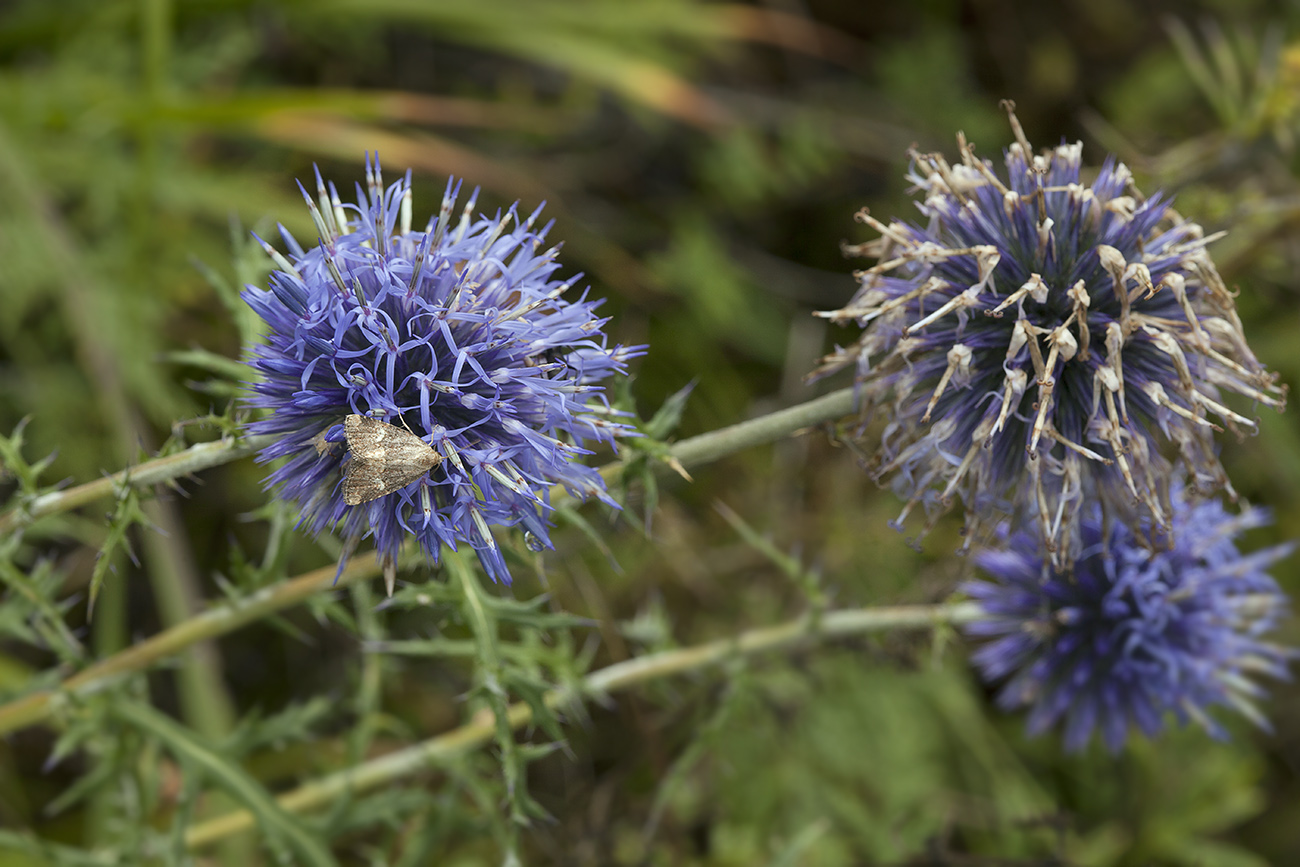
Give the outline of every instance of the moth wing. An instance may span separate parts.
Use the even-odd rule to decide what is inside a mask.
[[[352,455],[343,483],[344,502],[349,505],[359,505],[405,487],[441,463],[441,455],[413,433],[378,420],[358,415],[345,417],[345,432]]]
[[[346,417],[344,423],[344,430],[349,449],[363,451],[367,451],[376,447],[391,435],[389,431],[406,432],[387,424],[369,417],[353,414]]]
[[[405,487],[428,472],[435,464],[420,463],[392,465],[391,460],[387,465],[376,461],[358,460],[355,455],[344,478],[343,483],[344,502],[349,505],[359,505]]]
[[[343,492],[345,504],[352,506],[358,505],[379,498],[388,492],[381,477],[370,472],[357,472],[361,467],[353,465],[344,477],[343,482]]]

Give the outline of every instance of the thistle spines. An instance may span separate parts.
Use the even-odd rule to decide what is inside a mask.
[[[844,247],[846,254],[874,257],[877,263],[856,273],[860,288],[843,308],[816,314],[838,324],[856,323],[863,329],[856,341],[824,357],[813,378],[853,365],[859,390],[870,403],[888,403],[895,419],[875,461],[879,474],[898,473],[907,513],[922,503],[933,510],[961,498],[970,522],[978,510],[1000,508],[1032,517],[1051,549],[1067,553],[1079,546],[1070,503],[1089,497],[1119,520],[1148,519],[1167,529],[1169,462],[1161,452],[1169,442],[1200,484],[1227,485],[1210,435],[1222,429],[1241,435],[1257,428],[1255,420],[1231,404],[1231,395],[1281,410],[1287,393],[1249,350],[1230,294],[1204,247],[1212,237],[1171,209],[1163,196],[1144,197],[1126,166],[1108,158],[1094,184],[1081,184],[1082,145],[1066,144],[1035,154],[1012,112],[1013,138],[1000,173],[959,134],[959,161],[913,151],[908,176],[921,198],[925,225],[879,221],[864,208],[854,216],[879,234],[873,241]],[[955,420],[941,429],[937,418]]]

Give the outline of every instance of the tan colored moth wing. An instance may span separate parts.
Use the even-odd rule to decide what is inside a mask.
[[[438,465],[442,459],[441,455],[421,439],[405,429],[371,418],[354,414],[346,417],[344,424],[346,441],[351,454],[343,482],[344,501],[348,505],[358,505],[378,498],[405,487]]]

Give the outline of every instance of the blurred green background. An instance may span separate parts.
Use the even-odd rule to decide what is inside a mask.
[[[839,243],[867,239],[853,212],[909,217],[906,148],[952,152],[958,129],[990,156],[1011,140],[998,100],[1010,99],[1035,146],[1082,138],[1089,166],[1113,151],[1133,168],[1144,191],[1171,190],[1183,215],[1230,235],[1212,247],[1260,360],[1299,384],[1300,9],[1289,3],[978,0],[882,4],[834,0],[758,0],[750,5],[671,0],[327,0],[320,2],[13,0],[0,6],[0,434],[28,419],[23,450],[29,461],[55,453],[44,480],[84,482],[181,443],[214,438],[220,423],[178,423],[227,413],[241,374],[233,366],[256,327],[236,293],[271,267],[248,232],[272,238],[280,221],[306,243],[314,233],[293,180],[310,178],[314,162],[348,199],[367,150],[378,151],[389,176],[413,168],[417,222],[436,208],[448,174],[484,188],[479,210],[546,201],[566,273],[585,272],[619,342],[650,344],[630,390],[643,417],[696,380],[675,436],[687,437],[812,397],[801,378],[839,335],[809,313],[841,306],[856,288]],[[1053,737],[1027,741],[969,673],[959,638],[901,634],[816,647],[663,682],[566,719],[567,748],[530,764],[527,790],[549,817],[513,829],[492,750],[338,808],[319,829],[345,864],[499,863],[505,850],[535,864],[1300,864],[1300,688],[1273,689],[1270,734],[1233,720],[1234,741],[1220,745],[1194,729],[1124,751],[1065,756]],[[942,601],[970,567],[954,556],[959,520],[946,521],[918,553],[886,525],[900,504],[869,484],[852,451],[814,434],[735,456],[646,496],[634,487],[623,520],[584,510],[612,558],[579,529],[564,529],[540,571],[517,569],[512,593],[592,620],[550,639],[567,664],[602,665],[651,649],[703,641],[792,617],[807,605],[798,584],[735,531],[714,506],[720,502],[820,575],[836,606]],[[0,701],[68,674],[84,662],[52,651],[39,617],[64,618],[94,659],[184,619],[207,604],[333,562],[338,548],[292,533],[293,515],[265,500],[262,467],[247,459],[181,482],[144,505],[148,522],[115,538],[111,502],[38,522],[4,543],[0,616]],[[398,606],[376,612],[377,593],[334,594],[227,635],[185,666],[162,666],[113,688],[180,717],[273,791],[449,728],[469,717],[467,661],[363,653],[357,638],[427,638],[442,619]],[[0,739],[0,865],[172,863],[178,856],[148,849],[135,828],[166,834],[220,808],[186,800],[185,765],[138,736],[45,724]],[[1242,497],[1275,510],[1276,526],[1250,535],[1249,546],[1300,536],[1300,415],[1264,415],[1258,438],[1223,444],[1223,459]],[[276,863],[274,854],[246,841],[203,852],[201,863]],[[97,562],[112,566],[92,629],[85,621],[85,592]],[[1300,590],[1300,566],[1293,557],[1274,573],[1292,594]]]

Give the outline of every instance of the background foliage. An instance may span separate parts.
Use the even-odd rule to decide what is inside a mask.
[[[568,273],[585,270],[620,342],[651,344],[628,395],[646,419],[693,380],[685,406],[669,402],[651,433],[684,438],[812,397],[800,378],[836,336],[809,312],[841,306],[855,288],[838,243],[866,237],[850,216],[865,204],[881,217],[911,214],[903,179],[908,145],[951,151],[958,128],[990,154],[1010,140],[997,100],[1011,97],[1035,145],[1082,138],[1088,164],[1113,151],[1209,230],[1231,229],[1213,248],[1260,360],[1300,384],[1295,314],[1300,281],[1300,13],[1289,4],[1258,2],[1036,4],[1022,0],[865,4],[840,0],[766,0],[749,5],[676,0],[321,1],[28,0],[0,10],[0,427],[5,489],[21,509],[58,480],[83,481],[233,430],[231,406],[257,326],[236,293],[271,267],[248,231],[313,233],[292,179],[309,177],[313,161],[348,191],[370,149],[391,171],[414,168],[417,215],[434,209],[448,173],[484,187],[480,210],[547,200]],[[727,661],[552,716],[541,697],[596,667],[789,619],[822,601],[842,606],[942,601],[970,566],[953,557],[958,521],[945,522],[917,552],[885,525],[899,505],[867,483],[852,451],[813,434],[746,451],[681,478],[631,484],[621,519],[591,505],[572,515],[544,559],[518,548],[513,588],[487,587],[454,557],[436,576],[414,561],[394,602],[381,605],[374,574],[313,591],[187,652],[56,702],[47,716],[0,739],[0,865],[155,863],[462,864],[501,862],[588,864],[1118,863],[1239,865],[1300,862],[1300,690],[1282,686],[1268,706],[1275,732],[1237,729],[1227,745],[1191,731],[1110,755],[1065,756],[1053,739],[1025,741],[1018,720],[997,714],[950,631],[894,633]],[[12,702],[225,601],[246,605],[314,568],[332,577],[337,543],[305,538],[259,488],[264,469],[245,458],[173,484],[25,522],[0,539],[0,702]],[[1300,419],[1264,414],[1256,440],[1224,443],[1224,461],[1244,498],[1274,507],[1278,524],[1250,542],[1300,536]],[[466,724],[483,726],[485,749],[456,752],[376,789],[332,797],[300,815],[271,796]],[[261,824],[208,846],[193,835],[236,806],[251,809]],[[534,704],[537,724],[515,737],[504,724],[510,700]],[[1300,565],[1284,562],[1275,574],[1290,593],[1300,591]],[[103,580],[93,620],[87,621],[87,589]]]

